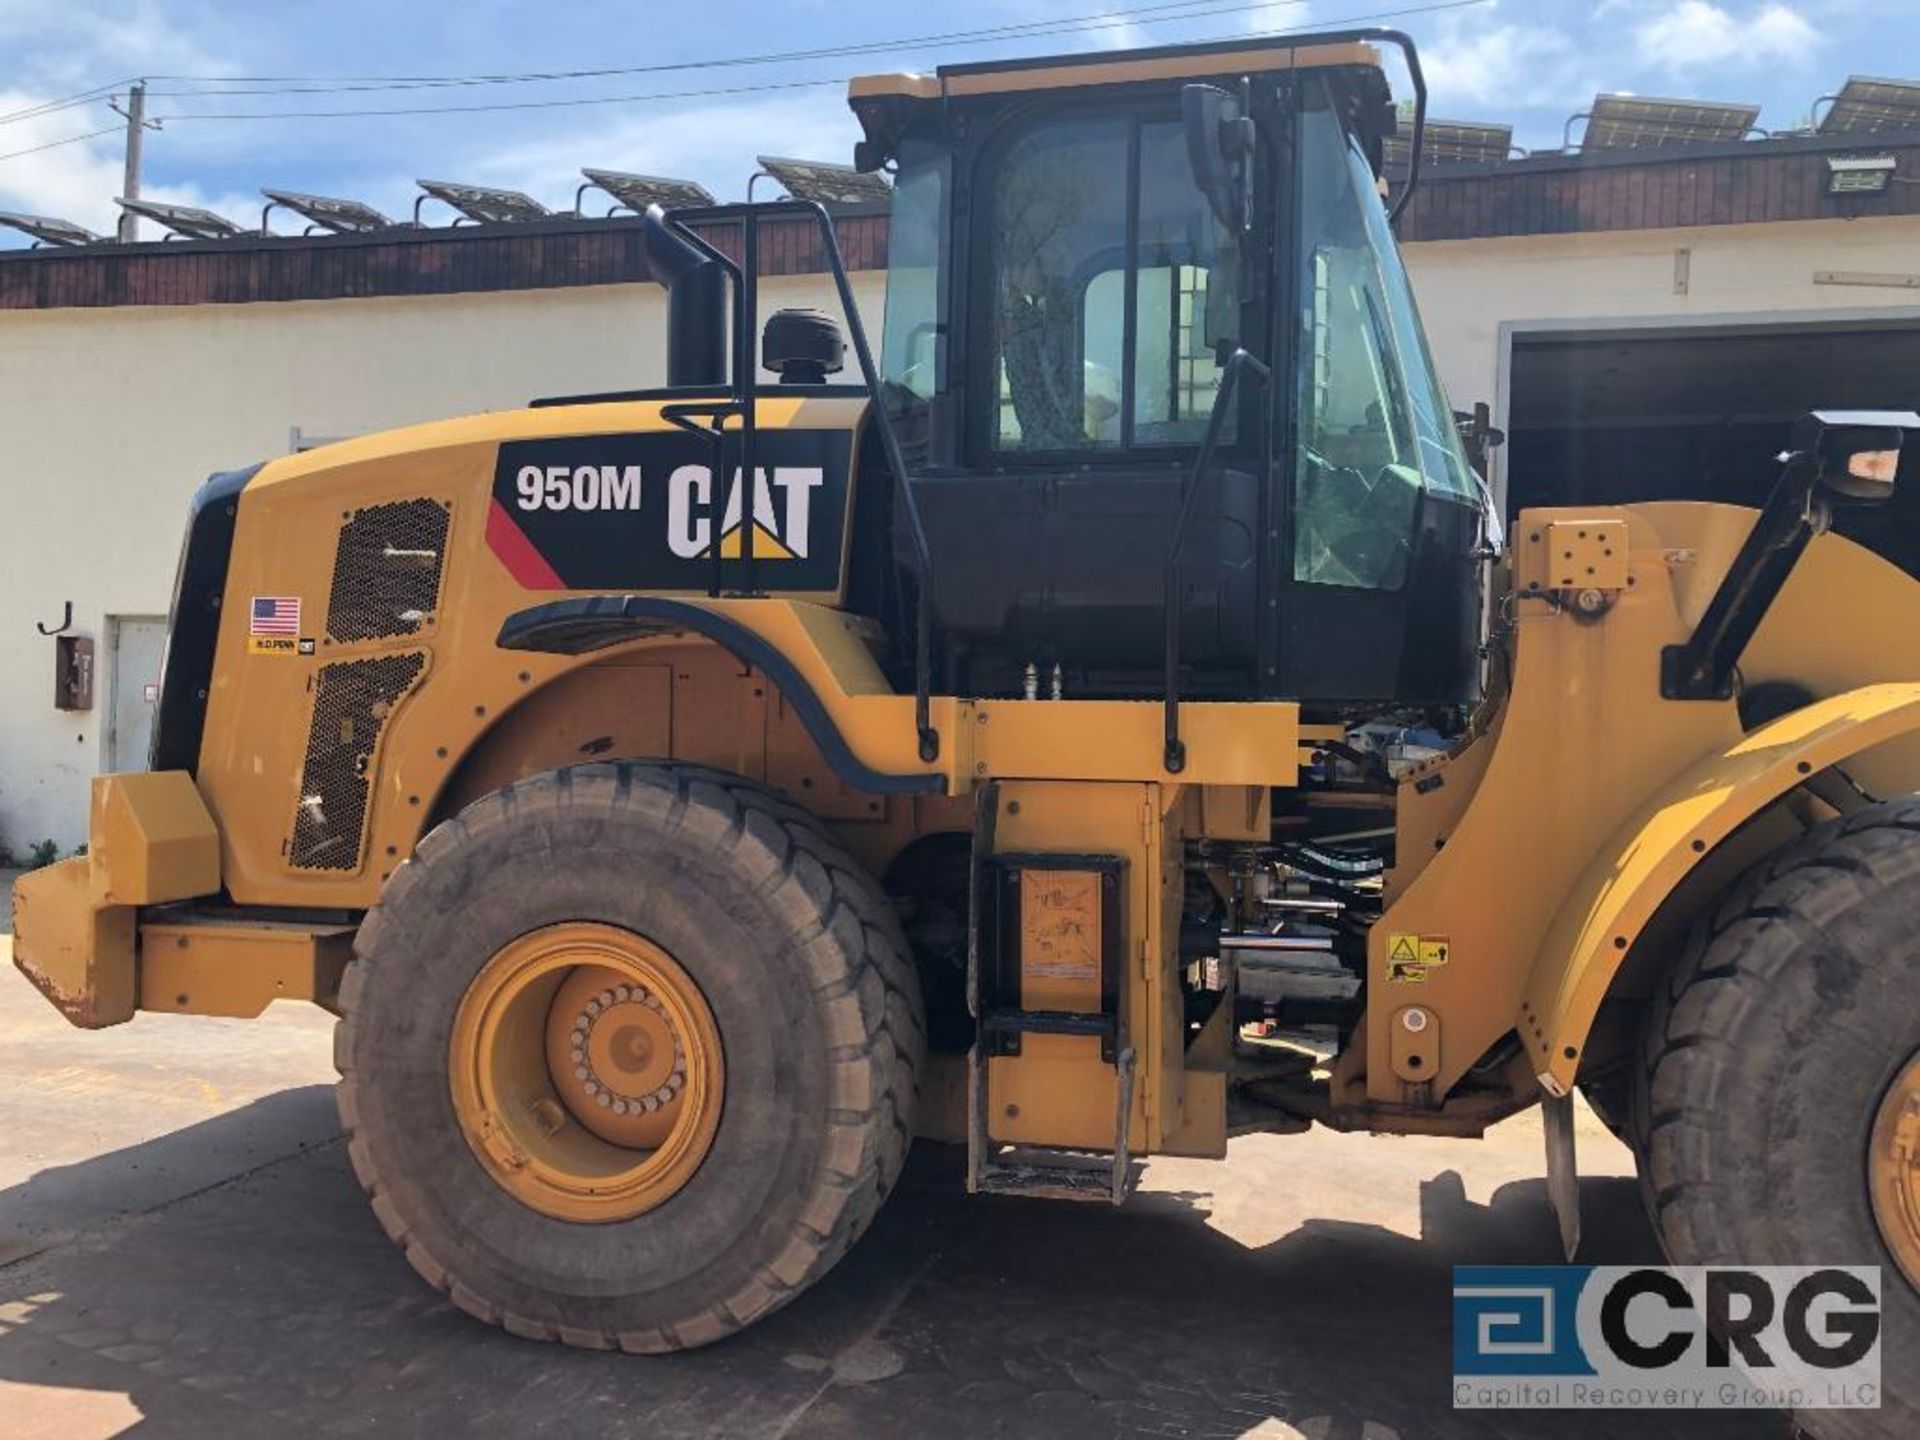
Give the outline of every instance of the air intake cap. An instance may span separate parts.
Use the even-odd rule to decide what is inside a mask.
[[[836,321],[825,313],[810,309],[784,309],[774,313],[767,321],[763,334],[763,367],[777,373],[783,383],[799,385],[818,385],[843,368],[844,341]]]

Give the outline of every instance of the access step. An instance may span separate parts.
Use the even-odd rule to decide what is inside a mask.
[[[1019,1035],[1039,1034],[1098,1037],[1101,1042],[1101,1058],[1108,1064],[1114,1063],[1119,1037],[1118,1017],[1113,1014],[1047,1010],[1016,1010],[1003,1009],[989,1011],[980,1018],[979,1025],[990,1055],[1019,1054]]]
[[[997,1143],[987,1133],[987,1068],[992,1034],[991,1015],[982,1018],[981,1036],[970,1052],[968,1193],[992,1194],[1122,1203],[1137,1182],[1139,1167],[1133,1163],[1128,1145],[1136,1055],[1131,1048],[1120,1049],[1113,1059],[1117,1083],[1114,1145],[1110,1153]],[[1044,1012],[998,1012],[1002,1020],[1013,1024],[1058,1017]],[[1102,1034],[1099,1029],[1046,1030],[1029,1023],[1025,1030],[1002,1030],[1003,1034],[1036,1033]],[[1096,1021],[1112,1017],[1076,1014],[1065,1017],[1077,1022]]]
[[[1123,1152],[1113,1155],[1022,1146],[1002,1147],[982,1170],[975,1193],[1100,1202],[1120,1204],[1137,1184],[1142,1167]]]

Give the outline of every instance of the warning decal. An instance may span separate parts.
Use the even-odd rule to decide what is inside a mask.
[[[1447,936],[1390,933],[1387,942],[1387,979],[1393,983],[1425,983],[1433,969],[1443,967],[1450,962],[1450,942]]]

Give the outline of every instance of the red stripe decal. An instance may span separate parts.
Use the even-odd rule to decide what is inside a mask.
[[[485,532],[487,544],[517,582],[525,588],[540,590],[564,590],[568,588],[546,559],[540,554],[496,496],[492,500]]]

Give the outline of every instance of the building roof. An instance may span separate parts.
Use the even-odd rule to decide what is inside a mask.
[[[0,310],[239,303],[526,290],[650,281],[637,217],[551,219],[442,228],[398,228],[365,234],[235,238],[0,251]],[[1496,162],[1430,165],[1398,226],[1403,242],[1619,231],[1920,213],[1920,131],[1898,134],[1812,134],[1697,146],[1539,154]],[[766,221],[761,246],[763,274],[821,274],[827,265],[811,220]],[[835,219],[842,255],[850,271],[883,269],[887,262],[886,215],[878,205],[841,208]],[[1896,165],[1893,182],[1877,193],[1829,194],[1829,156],[1889,155]],[[701,227],[721,249],[734,250],[734,235],[727,227]]]
[[[1859,136],[1802,135],[1697,146],[1536,154],[1491,165],[1437,165],[1426,169],[1398,228],[1403,241],[1426,241],[1920,214],[1920,131],[1901,135]],[[1879,193],[1829,194],[1829,158],[1865,154],[1893,157],[1895,180]]]
[[[258,234],[218,241],[177,241],[0,251],[0,310],[241,303],[507,291],[648,282],[654,278],[646,259],[640,217],[566,218],[435,228],[399,228],[364,234],[262,237]],[[762,275],[824,274],[828,268],[816,224],[805,218],[764,221],[760,244]],[[887,261],[885,207],[843,208],[836,217],[836,235],[848,271],[883,269]],[[738,233],[724,225],[692,227],[737,259]]]

